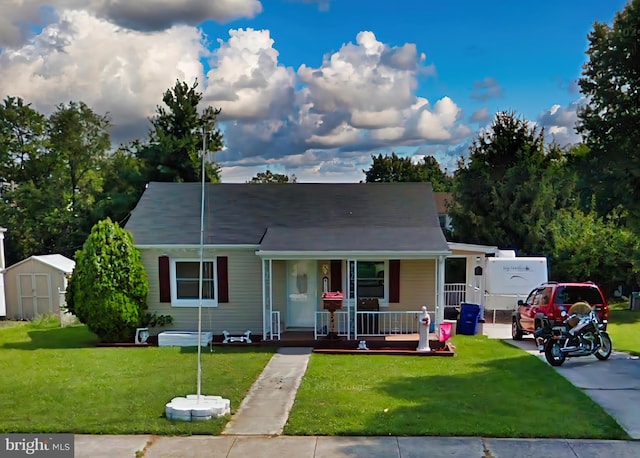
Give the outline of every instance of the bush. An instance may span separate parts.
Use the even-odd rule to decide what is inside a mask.
[[[136,329],[140,324],[145,316],[148,281],[138,252],[129,233],[107,218],[94,226],[81,251],[76,252],[76,266],[67,291],[67,309],[72,313],[104,342],[124,342],[133,341]]]

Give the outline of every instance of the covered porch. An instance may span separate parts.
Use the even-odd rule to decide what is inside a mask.
[[[288,254],[260,253],[262,260],[263,324],[263,340],[288,340],[304,336],[304,339],[325,340],[331,337],[347,341],[357,341],[363,339],[378,341],[416,340],[421,323],[418,316],[423,305],[427,308],[432,324],[432,332],[444,319],[445,295],[444,270],[445,254],[391,253],[379,254],[309,253]],[[323,292],[342,292],[341,307],[334,311],[332,320],[332,312],[324,307]]]

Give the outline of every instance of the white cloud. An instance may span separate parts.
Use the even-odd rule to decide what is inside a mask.
[[[576,132],[575,127],[578,120],[577,111],[585,102],[583,97],[572,102],[566,107],[557,104],[544,111],[538,118],[537,123],[540,127],[544,127],[546,136],[548,140],[554,140],[561,146],[577,143],[581,141],[580,135]]]
[[[85,102],[98,114],[110,113],[115,124],[115,141],[132,134],[131,129],[137,129],[136,135],[144,135],[147,129],[141,130],[161,99],[163,92],[174,84],[177,79],[192,82],[196,78],[203,79],[200,56],[206,52],[200,32],[191,27],[177,26],[157,33],[144,33],[123,29],[82,11],[64,11],[57,22],[48,26],[31,42],[21,47],[3,51],[0,55],[0,96],[20,96],[44,113],[50,113],[58,103],[72,100]]]
[[[278,51],[273,48],[274,41],[267,30],[230,30],[230,39],[226,42],[219,40],[219,47],[213,53],[211,63],[212,69],[207,76],[207,88],[204,94],[205,101],[222,109],[220,120],[230,119],[239,120],[279,119],[291,112],[294,99],[295,75],[293,70],[278,64]]]
[[[61,13],[69,9],[82,10],[125,28],[143,31],[161,31],[176,25],[197,25],[206,20],[213,20],[219,22],[226,22],[243,17],[251,18],[262,12],[262,6],[259,0],[57,0],[4,0],[0,10],[0,46],[20,46],[28,36],[29,27],[38,26],[43,27],[56,21],[55,12]]]
[[[252,15],[258,10],[243,10],[240,6],[261,5],[254,0],[216,2],[215,11],[199,1],[191,4],[191,16],[174,13],[175,21],[163,23],[159,18],[171,16],[172,6],[165,7],[164,0],[150,0],[143,3],[158,9],[147,23],[135,22],[138,6],[122,1],[86,1],[83,10],[62,8],[81,4],[80,0],[59,0],[56,11],[38,9],[44,2],[25,0],[16,4],[22,13],[29,11],[34,22],[47,15],[51,22],[25,44],[0,49],[0,96],[20,96],[44,114],[52,112],[57,104],[72,100],[86,102],[97,114],[109,113],[114,122],[111,138],[117,143],[147,136],[149,116],[153,116],[164,92],[179,79],[191,84],[197,77],[206,103],[223,109],[220,117],[224,131],[225,149],[215,157],[226,169],[238,171],[238,167],[255,167],[265,163],[285,165],[301,177],[311,177],[313,173],[335,173],[339,170],[350,170],[361,180],[361,168],[368,166],[371,154],[401,146],[415,146],[423,144],[453,144],[471,131],[459,121],[461,109],[447,96],[432,103],[416,96],[418,78],[436,73],[433,65],[425,65],[426,56],[410,43],[395,47],[381,42],[371,32],[359,32],[355,41],[326,56],[317,68],[303,65],[296,71],[280,63],[275,38],[268,30],[231,29],[227,40],[219,40],[211,51],[201,31],[189,25],[170,25],[216,14],[219,20],[230,17],[221,10],[225,5],[237,14]],[[210,71],[204,76],[202,59],[208,59]]]

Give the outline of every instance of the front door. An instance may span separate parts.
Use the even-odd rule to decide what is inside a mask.
[[[314,327],[315,310],[317,310],[318,296],[317,262],[312,260],[287,261],[287,294],[288,298],[287,315],[287,327]]]

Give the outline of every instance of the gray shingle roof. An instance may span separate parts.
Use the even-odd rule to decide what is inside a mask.
[[[447,244],[439,225],[431,185],[427,183],[307,184],[207,184],[205,202],[205,244],[261,244],[261,250],[344,251],[374,250],[385,251],[448,251]],[[126,225],[137,245],[198,245],[200,236],[200,203],[201,189],[199,183],[153,183],[149,184]]]

